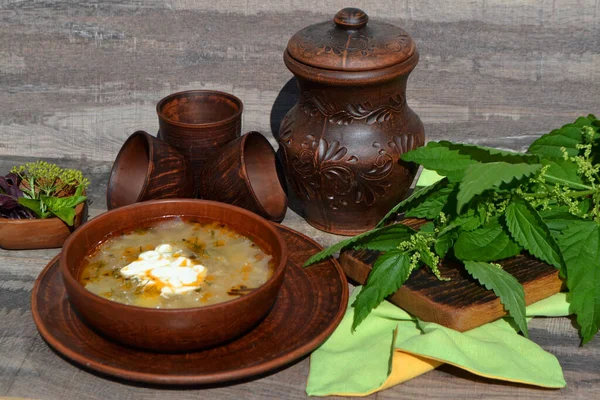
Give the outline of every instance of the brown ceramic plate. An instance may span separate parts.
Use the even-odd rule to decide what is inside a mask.
[[[39,332],[52,348],[67,358],[89,369],[121,379],[157,384],[180,385],[218,383],[248,378],[280,368],[309,353],[322,343],[335,329],[343,317],[348,302],[348,285],[341,267],[335,260],[330,259],[308,268],[302,268],[302,264],[309,256],[322,249],[316,242],[291,229],[278,225],[289,248],[289,258],[285,279],[273,309],[257,327],[245,335],[227,344],[202,351],[180,354],[162,354],[147,352],[119,345],[97,334],[80,321],[69,303],[59,269],[58,257],[51,261],[36,280],[32,294],[32,313]]]

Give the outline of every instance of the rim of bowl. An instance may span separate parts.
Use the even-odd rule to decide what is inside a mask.
[[[284,208],[276,215],[274,215],[267,210],[262,203],[256,194],[246,167],[245,158],[245,152],[246,142],[249,136],[254,136],[259,138],[268,144],[268,146],[272,149],[275,163],[277,161],[277,157],[271,145],[264,135],[257,131],[250,131],[241,137],[241,141],[240,162],[243,172],[244,179],[251,193],[256,204],[265,215],[268,215],[276,221],[281,220],[287,212],[288,202],[287,196],[282,186],[281,189],[284,196]],[[281,187],[281,183],[278,176],[277,171],[274,172]]]
[[[222,125],[232,121],[240,116],[243,111],[243,104],[242,100],[233,94],[221,91],[213,90],[193,89],[195,90],[188,90],[176,92],[168,95],[160,100],[157,104],[156,111],[160,119],[162,119],[172,125],[191,128],[196,127],[208,127]],[[212,94],[228,98],[239,106],[237,112],[227,118],[215,122],[199,123],[187,123],[176,121],[166,117],[162,111],[162,106],[169,101],[176,97],[181,97],[185,95],[189,95],[191,94]]]
[[[281,234],[273,224],[264,218],[243,208],[223,203],[208,200],[188,199],[165,199],[163,200],[155,200],[132,204],[114,209],[101,214],[84,224],[69,236],[61,251],[59,261],[59,267],[64,279],[68,280],[71,284],[81,294],[91,300],[98,301],[102,304],[109,305],[121,309],[131,310],[132,309],[151,311],[160,314],[186,313],[192,311],[212,309],[217,309],[229,305],[241,303],[246,299],[257,296],[262,289],[272,284],[280,275],[284,274],[288,256],[288,250],[287,245]],[[105,218],[109,215],[126,212],[132,208],[148,206],[155,204],[180,203],[187,203],[189,202],[200,202],[227,209],[232,212],[236,212],[244,214],[248,217],[266,226],[268,230],[272,232],[281,245],[281,258],[279,262],[275,267],[273,274],[266,282],[253,291],[243,296],[230,300],[210,305],[184,308],[174,308],[160,309],[124,304],[104,298],[88,290],[76,279],[72,275],[67,266],[66,251],[72,244],[77,236],[81,234],[87,229],[93,229],[94,225],[99,222],[94,222]],[[169,217],[185,216],[185,214],[174,215],[162,216]],[[104,236],[110,236],[110,232]],[[144,221],[148,221],[155,218],[152,218]]]
[[[135,200],[131,203],[124,205],[125,206],[137,203],[143,196],[143,194],[147,187],[152,168],[154,153],[154,147],[151,142],[151,138],[153,138],[150,134],[142,130],[138,130],[131,134],[123,144],[113,164],[109,178],[107,188],[107,208],[112,205],[110,200],[114,189],[114,184],[113,180],[126,147],[138,136],[143,137],[148,148],[148,161],[143,185]],[[115,209],[119,208],[124,206],[115,205]]]

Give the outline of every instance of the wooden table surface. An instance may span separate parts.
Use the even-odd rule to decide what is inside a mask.
[[[218,387],[185,389],[148,387],[142,385],[108,379],[83,370],[60,356],[48,347],[37,331],[30,312],[30,297],[33,284],[40,271],[60,250],[17,251],[0,250],[0,396],[46,399],[141,399],[149,398],[172,399],[237,399],[306,398],[305,387],[309,369],[309,359],[305,358],[280,371],[245,383]],[[562,365],[568,386],[561,390],[543,390],[521,385],[501,383],[476,376],[447,365],[390,389],[370,396],[374,398],[412,399],[418,396],[433,399],[459,398],[463,399],[488,398],[572,398],[589,399],[600,398],[600,340],[596,338],[584,347],[580,347],[577,332],[570,318],[534,318],[530,324],[530,338],[556,356]],[[94,162],[83,164],[79,161],[62,161],[60,165],[83,168],[84,174],[91,177],[90,198],[90,218],[106,211],[105,192],[111,162]],[[324,245],[334,244],[339,237],[321,232],[309,226],[290,209],[283,223],[315,239]],[[0,162],[0,171],[6,171],[10,166],[30,160],[22,157],[4,157]]]

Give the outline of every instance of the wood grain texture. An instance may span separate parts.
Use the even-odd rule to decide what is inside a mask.
[[[31,157],[69,157],[62,165],[81,168],[92,177],[90,217],[106,210],[105,194],[111,163],[127,136],[140,128],[154,134],[158,127],[155,103],[169,93],[187,89],[214,89],[233,93],[244,101],[243,130],[274,131],[298,95],[281,56],[289,38],[306,25],[326,20],[349,3],[339,0],[288,0],[206,1],[186,0],[110,1],[72,0],[12,1],[0,1],[0,171]],[[600,110],[600,0],[439,0],[359,0],[351,5],[364,9],[372,17],[400,25],[414,37],[422,58],[409,80],[407,101],[423,120],[428,140],[449,139],[522,150],[538,135],[570,121],[579,115]],[[59,250],[0,251],[0,395],[50,399],[153,399],[195,399],[203,397],[225,399],[303,398],[309,364],[307,358],[282,371],[251,382],[211,389],[182,391],[137,386],[103,379],[80,369],[56,355],[39,337],[29,311],[31,287],[38,273]],[[500,384],[446,366],[371,397],[382,399],[578,398],[594,399],[600,386],[600,339],[580,348],[576,330],[569,318],[534,318],[530,324],[530,337],[560,359],[569,386],[557,392],[523,386]],[[310,236],[325,246],[335,243],[340,238],[315,230],[289,210],[283,223]]]
[[[506,315],[505,310],[499,299],[492,291],[488,291],[467,273],[458,263],[445,262],[439,267],[441,275],[449,281],[440,281],[426,269],[420,269],[414,272],[409,280],[396,292],[387,299],[425,322],[434,322],[459,331],[466,331],[496,320]],[[558,270],[531,257],[519,256],[501,262],[503,269],[513,276],[523,285],[526,305],[534,303],[561,291],[562,282],[558,276]],[[375,261],[381,252],[347,250],[340,255],[340,263],[349,278],[360,284],[365,283]]]
[[[112,162],[125,138],[139,128],[154,133],[158,127],[155,105],[166,94],[185,89],[215,89],[231,92],[244,101],[243,130],[269,131],[270,119],[284,116],[274,102],[291,75],[282,62],[282,55],[288,39],[305,25],[331,19],[344,2],[315,0],[303,2],[247,0],[240,8],[236,2],[159,1],[103,3],[72,1],[1,2],[0,27],[0,155],[47,156],[50,149],[57,157],[88,158]],[[422,58],[409,80],[407,101],[424,122],[427,138],[460,140],[517,149],[526,146],[538,134],[565,123],[582,114],[600,110],[600,22],[599,0],[484,1],[385,0],[377,2],[358,1],[353,5],[363,8],[369,15],[403,27],[415,40]]]

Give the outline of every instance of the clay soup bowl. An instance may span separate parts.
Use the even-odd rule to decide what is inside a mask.
[[[95,218],[76,231],[66,242],[60,257],[60,266],[69,300],[82,320],[100,333],[120,343],[139,348],[163,352],[182,352],[214,346],[239,336],[253,327],[268,313],[275,301],[283,280],[287,258],[287,247],[279,231],[268,221],[246,210],[230,205],[209,201],[185,199],[172,199],[139,203],[112,210]],[[103,298],[87,290],[78,280],[84,258],[101,242],[113,235],[117,235],[147,225],[152,221],[175,216],[181,216],[204,222],[215,222],[224,223],[239,233],[251,239],[274,259],[274,272],[266,283],[250,293],[230,301],[202,307],[178,309],[157,309],[126,305]]]

